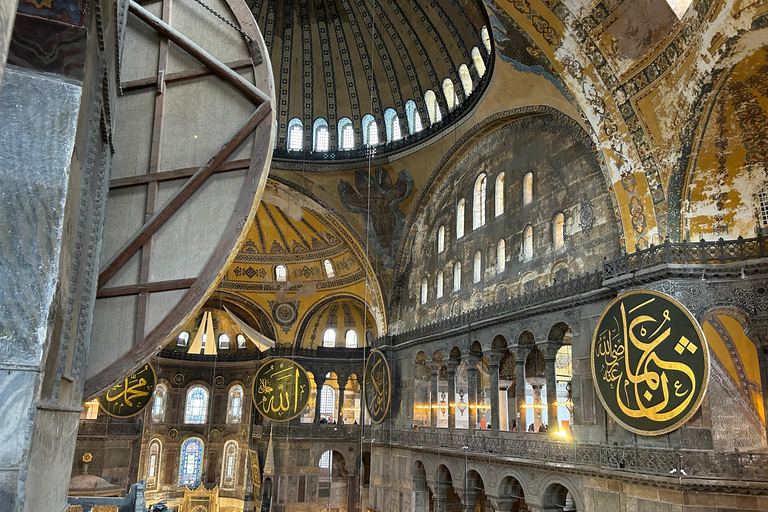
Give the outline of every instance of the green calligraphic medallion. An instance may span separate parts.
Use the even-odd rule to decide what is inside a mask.
[[[291,420],[301,414],[308,401],[310,392],[310,385],[307,373],[300,365],[288,359],[278,358],[269,360],[260,367],[253,382],[253,400],[258,411],[267,419],[278,422],[283,422]]]
[[[389,410],[391,394],[391,377],[389,367],[384,355],[381,351],[373,349],[367,359],[364,374],[363,388],[366,407],[372,422],[378,424],[384,420]]]
[[[705,393],[709,378],[709,355],[707,343],[699,325],[684,306],[668,295],[650,290],[639,290],[627,293],[613,300],[605,309],[594,333],[591,352],[592,372],[598,395],[605,408],[614,419],[628,430],[643,435],[660,435],[675,430],[685,423],[697,410]]]
[[[153,397],[156,379],[154,370],[150,364],[146,364],[119,382],[105,393],[97,397],[101,409],[111,416],[125,418],[134,416],[140,413]]]

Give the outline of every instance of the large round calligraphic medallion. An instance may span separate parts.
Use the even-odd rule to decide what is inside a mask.
[[[97,397],[99,403],[102,410],[111,416],[125,418],[134,416],[140,413],[153,397],[156,379],[154,370],[150,364],[146,363],[103,394]]]
[[[310,392],[310,385],[307,373],[299,364],[284,358],[269,359],[257,371],[253,384],[253,400],[258,411],[266,418],[278,422],[289,421],[302,413],[308,401]]]
[[[378,424],[384,421],[389,409],[391,394],[391,377],[389,367],[385,357],[381,351],[373,349],[367,359],[365,368],[363,386],[366,408],[373,423]]]
[[[594,332],[591,352],[592,374],[599,397],[605,408],[615,420],[630,431],[644,435],[660,435],[679,428],[696,412],[705,393],[709,378],[709,356],[708,347],[700,326],[684,306],[668,295],[650,290],[640,290],[627,293],[615,299],[606,307]]]

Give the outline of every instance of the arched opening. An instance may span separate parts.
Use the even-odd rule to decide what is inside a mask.
[[[560,249],[564,247],[565,225],[565,218],[563,213],[557,213],[554,217],[552,222],[553,238],[553,243],[554,249]]]
[[[319,503],[329,509],[347,509],[348,487],[348,482],[346,465],[345,460],[341,452],[334,450],[328,450],[321,455],[318,464],[319,469],[318,480],[318,499]]]
[[[533,172],[528,172],[523,179],[523,207],[531,203],[533,198]]]
[[[289,121],[287,129],[287,148],[291,151],[300,151],[303,147],[302,141],[303,137],[303,124],[298,118],[294,118]]]
[[[433,496],[427,484],[426,473],[423,463],[417,459],[414,463],[412,470],[412,481],[414,497],[414,512],[430,512],[432,509],[432,502]]]
[[[545,362],[543,353],[535,347],[527,354],[525,365],[525,374],[526,384],[525,395],[526,399],[524,407],[526,412],[525,416],[528,427],[527,432],[547,432],[548,428],[547,423],[548,419],[546,397],[547,398],[545,372]]]
[[[574,499],[566,487],[558,483],[553,483],[547,487],[542,498],[542,503],[544,512],[577,512],[578,510]]]
[[[243,411],[243,400],[244,394],[242,386],[236,384],[230,388],[228,395],[227,418],[227,423],[233,424],[237,424],[241,423]]]
[[[204,446],[202,440],[196,437],[185,439],[181,447],[181,453],[179,471],[179,485],[194,488],[200,483],[202,470],[203,450]]]
[[[466,486],[465,495],[466,509],[476,512],[484,512],[487,510],[493,510],[486,495],[483,480],[477,471],[473,470],[469,470],[466,474]]]
[[[419,427],[429,427],[431,419],[430,388],[430,375],[429,370],[426,364],[426,355],[423,351],[419,351],[415,359],[414,378],[413,421],[414,426]]]
[[[445,249],[445,227],[441,225],[438,230],[437,237],[437,252],[438,254],[442,253]]]
[[[477,251],[474,256],[473,279],[473,283],[480,283],[482,276],[482,256],[481,251]]]
[[[497,176],[495,183],[495,188],[494,192],[495,196],[495,216],[497,217],[504,213],[504,205],[505,193],[504,189],[505,185],[505,176],[504,172],[500,172]]]
[[[473,91],[473,85],[471,75],[468,68],[466,64],[462,63],[459,67],[459,75],[462,85],[464,91],[465,97],[469,97]]]
[[[149,455],[147,459],[146,478],[148,488],[149,487],[154,487],[157,485],[159,478],[159,471],[160,459],[162,451],[162,443],[157,438],[156,440],[151,441],[149,447]]]
[[[525,502],[524,493],[522,486],[518,480],[511,476],[507,476],[502,481],[499,492],[499,498],[500,504],[503,504],[502,510],[508,510],[511,512],[519,512],[526,511],[528,508]]]
[[[463,237],[465,229],[465,204],[466,202],[464,198],[460,198],[457,203],[456,212],[456,239],[459,239]]]
[[[379,144],[378,126],[375,119],[372,115],[368,114],[364,116],[362,121],[364,145],[369,146],[375,146]]]
[[[428,117],[429,115],[430,124],[433,125],[441,121],[442,117],[435,93],[431,90],[427,90],[425,94],[425,102],[427,109]]]
[[[444,490],[445,494],[446,512],[462,512],[462,505],[461,500],[454,487],[456,485],[462,486],[463,482],[454,482],[451,474],[449,470],[445,465],[441,464],[438,468],[437,477],[437,490]]]
[[[501,273],[505,271],[506,266],[506,262],[505,239],[500,239],[497,244],[497,261],[496,263],[497,273]]]
[[[443,80],[442,86],[443,92],[449,112],[452,112],[457,105],[455,100],[456,98],[456,94],[452,80],[449,77]]]
[[[415,133],[420,132],[423,128],[421,117],[418,111],[416,104],[413,100],[408,100],[405,105],[406,114],[406,118],[408,125],[409,132],[411,135]]]
[[[167,400],[167,388],[165,384],[161,383],[156,386],[154,394],[151,412],[151,418],[153,423],[164,423]]]
[[[402,137],[400,123],[397,113],[393,108],[387,108],[384,113],[384,121],[386,132],[387,142],[392,142],[400,140]]]
[[[201,385],[191,386],[187,392],[185,407],[185,415],[184,423],[189,424],[202,424],[206,422],[209,393],[207,389]]]
[[[326,120],[322,118],[315,119],[313,126],[313,150],[317,152],[324,152],[329,150],[329,133],[328,124]]]
[[[471,55],[477,72],[479,77],[483,77],[485,73],[486,69],[485,63],[479,50],[477,47],[473,47],[471,51]]]
[[[220,485],[223,489],[233,489],[235,488],[238,463],[238,453],[239,447],[237,441],[231,440],[225,444],[222,465]]]
[[[524,227],[523,233],[523,261],[527,262],[533,259],[533,227],[529,224]]]
[[[349,150],[354,149],[354,130],[351,119],[345,117],[340,119],[338,123],[338,142],[340,150]]]
[[[461,288],[461,261],[455,261],[453,269],[453,291],[459,291]]]
[[[483,172],[476,179],[474,188],[473,205],[473,229],[477,229],[485,224],[486,216],[486,211],[485,207],[486,199],[487,177]]]

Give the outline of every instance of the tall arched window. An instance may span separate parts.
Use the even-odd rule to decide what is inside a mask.
[[[461,287],[461,261],[456,261],[454,265],[453,272],[453,291],[459,291]]]
[[[154,393],[153,403],[151,413],[152,422],[157,423],[164,422],[167,399],[167,389],[165,385],[161,383],[156,386]]]
[[[441,298],[443,295],[443,272],[438,270],[437,274],[436,285],[436,298]]]
[[[335,412],[334,410],[335,400],[335,391],[329,385],[324,385],[321,390],[320,403],[320,414],[327,419],[332,419]]]
[[[462,238],[464,234],[465,216],[465,198],[460,198],[457,204],[456,215],[456,239]]]
[[[474,258],[473,280],[474,284],[480,282],[482,274],[482,258],[481,251],[476,251]]]
[[[185,416],[184,423],[189,424],[201,424],[205,423],[207,415],[207,409],[209,394],[207,389],[201,385],[191,386],[187,392],[185,410]]]
[[[477,47],[473,47],[471,51],[471,55],[473,59],[474,64],[478,74],[481,78],[485,73],[486,67],[481,54]]]
[[[159,440],[155,439],[150,443],[149,450],[149,455],[147,463],[147,486],[152,487],[156,486],[158,479],[160,456],[161,458],[162,445]]]
[[[425,277],[422,281],[421,286],[421,305],[426,304],[427,300],[428,287],[427,280]]]
[[[278,281],[283,282],[287,281],[287,267],[284,265],[280,264],[275,266],[275,280]]]
[[[218,348],[221,349],[229,349],[230,343],[230,338],[227,333],[223,333],[219,336],[218,343]]]
[[[416,103],[412,100],[408,100],[405,105],[406,117],[408,125],[409,133],[412,134],[422,131],[422,124],[420,115],[417,108]]]
[[[425,102],[427,109],[428,117],[429,115],[430,124],[435,124],[441,120],[441,116],[435,93],[431,90],[427,90],[425,94]]]
[[[442,84],[443,92],[449,112],[452,112],[456,105],[455,101],[456,97],[456,93],[454,89],[454,84],[450,78],[445,78]]]
[[[289,121],[287,133],[287,144],[288,150],[299,151],[302,149],[302,145],[303,127],[302,123],[297,117]]]
[[[332,264],[330,260],[326,259],[323,263],[327,278],[331,278],[335,277],[335,272]]]
[[[529,223],[524,229],[523,252],[523,257],[524,261],[530,261],[533,257],[533,228]]]
[[[197,487],[200,482],[202,468],[203,448],[203,441],[199,438],[193,437],[185,440],[182,445],[179,472],[179,485],[184,486],[188,486],[193,488]]]
[[[234,424],[238,424],[242,421],[243,407],[243,398],[244,394],[242,386],[238,384],[231,387],[228,394],[227,423]]]
[[[363,131],[364,145],[371,146],[376,146],[379,142],[378,131],[378,127],[374,118],[374,117],[368,114],[363,117],[362,123]]]
[[[505,269],[505,263],[506,259],[505,248],[505,239],[500,239],[497,244],[497,273],[502,273]]]
[[[323,337],[323,347],[336,347],[336,331],[331,328],[325,330]]]
[[[484,25],[481,29],[481,35],[483,43],[487,51],[490,52],[491,50],[491,43],[490,36],[488,28]]]
[[[561,249],[564,245],[564,239],[565,221],[563,213],[557,213],[554,217],[552,224],[553,232],[553,241],[555,249]]]
[[[384,121],[386,132],[387,142],[393,142],[401,139],[401,134],[400,123],[396,110],[389,108],[384,111]]]
[[[459,74],[464,92],[465,97],[469,97],[473,90],[473,85],[471,75],[468,68],[466,64],[462,63],[459,67]]]
[[[486,214],[485,208],[486,196],[486,189],[487,179],[484,173],[478,176],[475,183],[473,205],[473,229],[477,229],[485,224]]]
[[[528,172],[524,177],[523,182],[523,206],[527,205],[531,203],[533,199],[533,176],[532,172]]]
[[[438,254],[443,252],[445,248],[445,230],[444,226],[441,225],[438,230],[437,239],[437,250]]]
[[[237,468],[238,448],[237,441],[231,440],[225,444],[223,462],[222,467],[221,486],[227,489],[234,489],[235,485],[235,477]]]
[[[504,211],[504,204],[505,194],[504,190],[505,182],[505,177],[504,172],[500,172],[496,179],[495,186],[495,216],[500,216]]]
[[[313,143],[314,145],[313,150],[317,152],[324,152],[329,150],[329,135],[328,124],[325,119],[319,118],[315,120],[313,127]]]
[[[354,149],[354,130],[352,122],[349,118],[341,118],[338,123],[338,137],[340,150],[349,150]]]
[[[350,329],[345,332],[345,348],[358,348],[358,340],[357,335],[355,331]]]

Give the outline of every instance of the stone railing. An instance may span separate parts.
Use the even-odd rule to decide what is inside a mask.
[[[711,451],[679,450],[635,447],[623,447],[552,441],[535,434],[518,433],[494,437],[485,432],[477,432],[473,435],[378,429],[372,434],[377,443],[399,444],[412,448],[422,448],[426,447],[450,450],[463,455],[465,446],[470,455],[498,455],[506,458],[518,458],[527,462],[563,465],[595,470],[605,470],[673,478],[683,481],[695,479],[710,479],[768,483],[768,453],[744,453],[738,452],[716,453]]]
[[[262,353],[262,358],[275,357],[295,357],[349,359],[355,359],[362,360],[364,356],[364,348],[325,347],[309,348],[301,348],[281,346],[277,346]]]
[[[288,425],[284,424],[271,426],[254,426],[252,430],[252,437],[257,438],[268,438],[271,432],[273,438],[284,437],[289,437],[294,439],[305,438],[322,438],[333,439],[341,441],[358,440],[363,436],[370,436],[370,426],[364,426],[352,424],[312,424],[306,423],[297,425]]]
[[[139,437],[142,432],[142,426],[141,422],[122,423],[111,421],[106,422],[85,420],[79,422],[78,435],[91,436],[95,437],[118,436]]]
[[[651,247],[607,261],[603,262],[603,277],[607,280],[665,264],[724,264],[768,257],[768,238],[761,235],[755,238],[745,239],[741,237],[735,240],[726,240],[691,242],[670,243],[668,239],[661,245]]]
[[[528,308],[543,305],[555,301],[599,290],[602,288],[602,272],[597,271],[578,276],[563,282],[548,286],[473,310],[469,311],[420,327],[394,335],[386,335],[375,340],[374,346],[395,345],[418,339],[435,334],[445,334],[453,330],[460,330],[468,326],[490,321],[504,321],[519,311]]]

